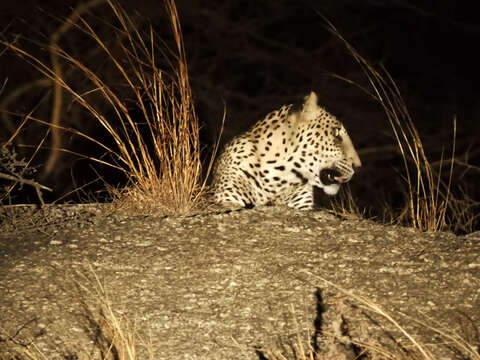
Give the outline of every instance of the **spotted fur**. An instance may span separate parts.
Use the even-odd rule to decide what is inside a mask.
[[[341,184],[349,181],[354,174],[354,168],[362,166],[360,160],[347,132],[341,122],[317,104],[317,95],[312,91],[305,99],[300,111],[295,111],[291,105],[286,105],[270,113],[262,120],[256,123],[251,130],[233,139],[225,148],[217,160],[214,170],[212,187],[214,200],[229,208],[248,207],[273,203],[284,204],[297,209],[310,209],[314,207],[313,188],[320,187],[327,195],[335,195],[339,190]]]

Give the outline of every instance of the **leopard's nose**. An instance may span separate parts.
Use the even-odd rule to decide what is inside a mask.
[[[344,136],[344,149],[346,157],[351,163],[353,168],[358,168],[362,166],[361,161],[353,145],[353,144],[348,136]]]
[[[360,168],[362,165],[361,161],[358,155],[354,149],[353,151],[350,155],[349,159],[351,163],[353,168],[356,169]]]
[[[357,159],[351,159],[353,168],[356,169],[360,168],[362,166],[361,161],[357,156]]]

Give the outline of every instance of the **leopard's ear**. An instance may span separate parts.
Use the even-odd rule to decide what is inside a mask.
[[[317,116],[320,109],[318,106],[317,101],[317,97],[316,93],[312,91],[309,95],[305,97],[305,100],[303,105],[302,114],[302,118],[305,120],[311,120],[315,118]]]
[[[304,98],[305,99],[304,104],[304,111],[311,111],[316,109],[318,105],[318,99],[317,95],[313,90],[311,93]]]

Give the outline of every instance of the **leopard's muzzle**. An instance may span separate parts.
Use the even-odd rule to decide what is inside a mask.
[[[346,162],[341,161],[334,164],[331,167],[320,170],[319,176],[322,187],[325,193],[329,195],[335,195],[339,190],[341,185],[350,181],[355,172],[352,166]]]

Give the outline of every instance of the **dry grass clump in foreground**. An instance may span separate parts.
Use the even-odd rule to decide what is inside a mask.
[[[102,359],[107,359],[111,358],[120,360],[155,359],[152,348],[150,343],[146,343],[138,332],[138,328],[135,322],[123,315],[120,315],[113,306],[109,294],[95,272],[90,268],[91,272],[94,277],[93,281],[81,274],[79,274],[81,280],[77,282],[78,286],[86,297],[90,298],[99,308],[99,319],[95,321],[95,325],[100,331],[101,336],[98,337],[100,340],[97,346],[101,347]],[[138,355],[140,346],[144,351],[142,356]]]
[[[48,163],[50,169],[61,151],[75,154],[118,170],[128,178],[128,186],[113,192],[122,206],[134,207],[144,212],[159,211],[169,214],[179,214],[188,213],[199,204],[204,187],[200,182],[202,172],[200,158],[199,123],[195,112],[180,24],[174,0],[165,0],[167,17],[170,22],[171,39],[160,38],[151,28],[142,32],[135,22],[115,0],[105,0],[113,14],[113,20],[108,24],[116,39],[115,43],[101,37],[96,29],[98,25],[82,18],[80,9],[75,9],[65,24],[67,28],[72,28],[87,36],[103,54],[117,80],[113,86],[102,72],[94,70],[58,45],[58,39],[52,40],[49,49],[52,65],[46,63],[15,44],[0,40],[3,44],[30,63],[46,78],[52,82],[55,96],[51,112],[58,113],[60,105],[55,99],[70,96],[73,104],[79,104],[110,138],[109,143],[78,130],[60,125],[60,116],[53,116],[50,122],[29,116],[29,120],[48,127],[56,140],[65,132],[88,140],[108,155],[94,158],[79,154],[70,149],[56,147],[60,142],[55,142]],[[88,91],[80,91],[63,76],[61,62],[81,75],[90,85]],[[94,6],[99,6],[100,2],[93,0]],[[58,33],[66,33],[65,28]]]
[[[153,360],[159,358],[154,356],[151,343],[144,340],[135,321],[121,314],[112,304],[110,293],[90,266],[91,277],[81,273],[77,274],[76,286],[83,299],[86,319],[94,338],[94,349],[86,349],[82,352],[64,355],[62,360],[91,360],[95,359],[110,360]],[[0,328],[0,360],[43,360],[50,359],[49,355],[43,352],[32,342],[25,342],[15,339],[20,331],[13,335]]]
[[[427,344],[420,342],[416,337],[401,326],[391,313],[387,312],[374,302],[362,296],[356,295],[320,276],[304,271],[311,278],[339,292],[357,307],[367,313],[377,315],[383,318],[397,330],[407,342],[392,338],[389,333],[384,334],[394,346],[383,345],[380,340],[372,339],[368,334],[364,334],[362,341],[352,338],[349,332],[349,325],[344,317],[348,307],[351,306],[340,300],[333,306],[328,309],[329,321],[320,318],[319,322],[322,328],[317,328],[317,320],[315,324],[317,334],[313,335],[308,333],[304,336],[297,321],[293,306],[291,308],[292,317],[296,328],[296,333],[292,342],[287,344],[282,344],[282,348],[289,348],[293,354],[293,357],[280,350],[271,350],[259,351],[263,359],[276,360],[324,360],[337,359],[352,360],[356,359],[373,360],[389,359],[394,360],[437,360],[435,347],[447,349],[452,354],[457,354],[451,359],[474,360],[480,360],[480,344],[474,344],[467,341],[453,330],[444,326],[432,319],[427,317],[422,321],[410,318],[403,314],[396,314],[426,329],[437,336],[435,343]],[[324,314],[316,314],[321,318]],[[473,330],[478,333],[478,328]],[[478,341],[478,338],[472,340]]]

